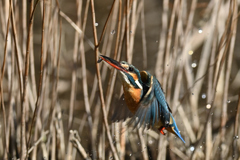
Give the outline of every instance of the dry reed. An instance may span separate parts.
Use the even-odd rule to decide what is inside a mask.
[[[238,76],[240,72],[238,51],[239,35],[238,19],[240,14],[238,10],[240,3],[236,0],[213,0],[205,1],[201,0],[161,1],[132,0],[96,1],[90,0],[84,1],[80,0],[72,1],[45,0],[25,1],[10,0],[0,2],[0,48],[1,52],[0,57],[1,72],[0,77],[0,101],[1,106],[0,117],[0,159],[130,159],[207,159],[239,159],[240,145],[239,137],[240,81]],[[181,133],[187,143],[185,144],[172,135],[162,136],[157,132],[140,128],[134,130],[130,127],[126,126],[126,122],[111,123],[110,119],[113,106],[122,93],[121,85],[117,77],[117,71],[113,69],[109,70],[107,65],[96,63],[100,54],[131,63],[141,70],[147,70],[155,76],[160,81]]]

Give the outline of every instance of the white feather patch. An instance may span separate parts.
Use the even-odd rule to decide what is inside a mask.
[[[122,76],[126,83],[130,84],[131,85],[132,85],[129,80],[127,76],[121,71],[119,72],[123,75]],[[143,89],[142,86],[138,80],[135,81],[135,82],[140,89]]]
[[[141,84],[140,84],[138,80],[136,80],[135,82],[141,90],[142,89],[143,89]]]
[[[121,71],[119,72],[121,73],[124,80],[129,84],[131,84],[127,76]]]

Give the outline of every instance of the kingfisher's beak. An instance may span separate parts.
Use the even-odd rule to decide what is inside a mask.
[[[100,55],[100,60],[97,62],[101,62],[99,61],[103,60],[110,65],[120,71],[127,72],[128,72],[125,68],[121,66],[120,62],[117,61],[106,56],[102,55]]]

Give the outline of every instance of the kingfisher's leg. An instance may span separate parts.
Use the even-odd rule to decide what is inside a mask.
[[[164,135],[166,134],[162,131],[166,128],[162,126],[162,127],[159,128],[160,133],[163,135]]]

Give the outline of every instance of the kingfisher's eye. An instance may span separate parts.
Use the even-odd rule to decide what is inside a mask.
[[[132,73],[133,69],[132,67],[131,67],[129,67],[129,71],[131,71]]]

